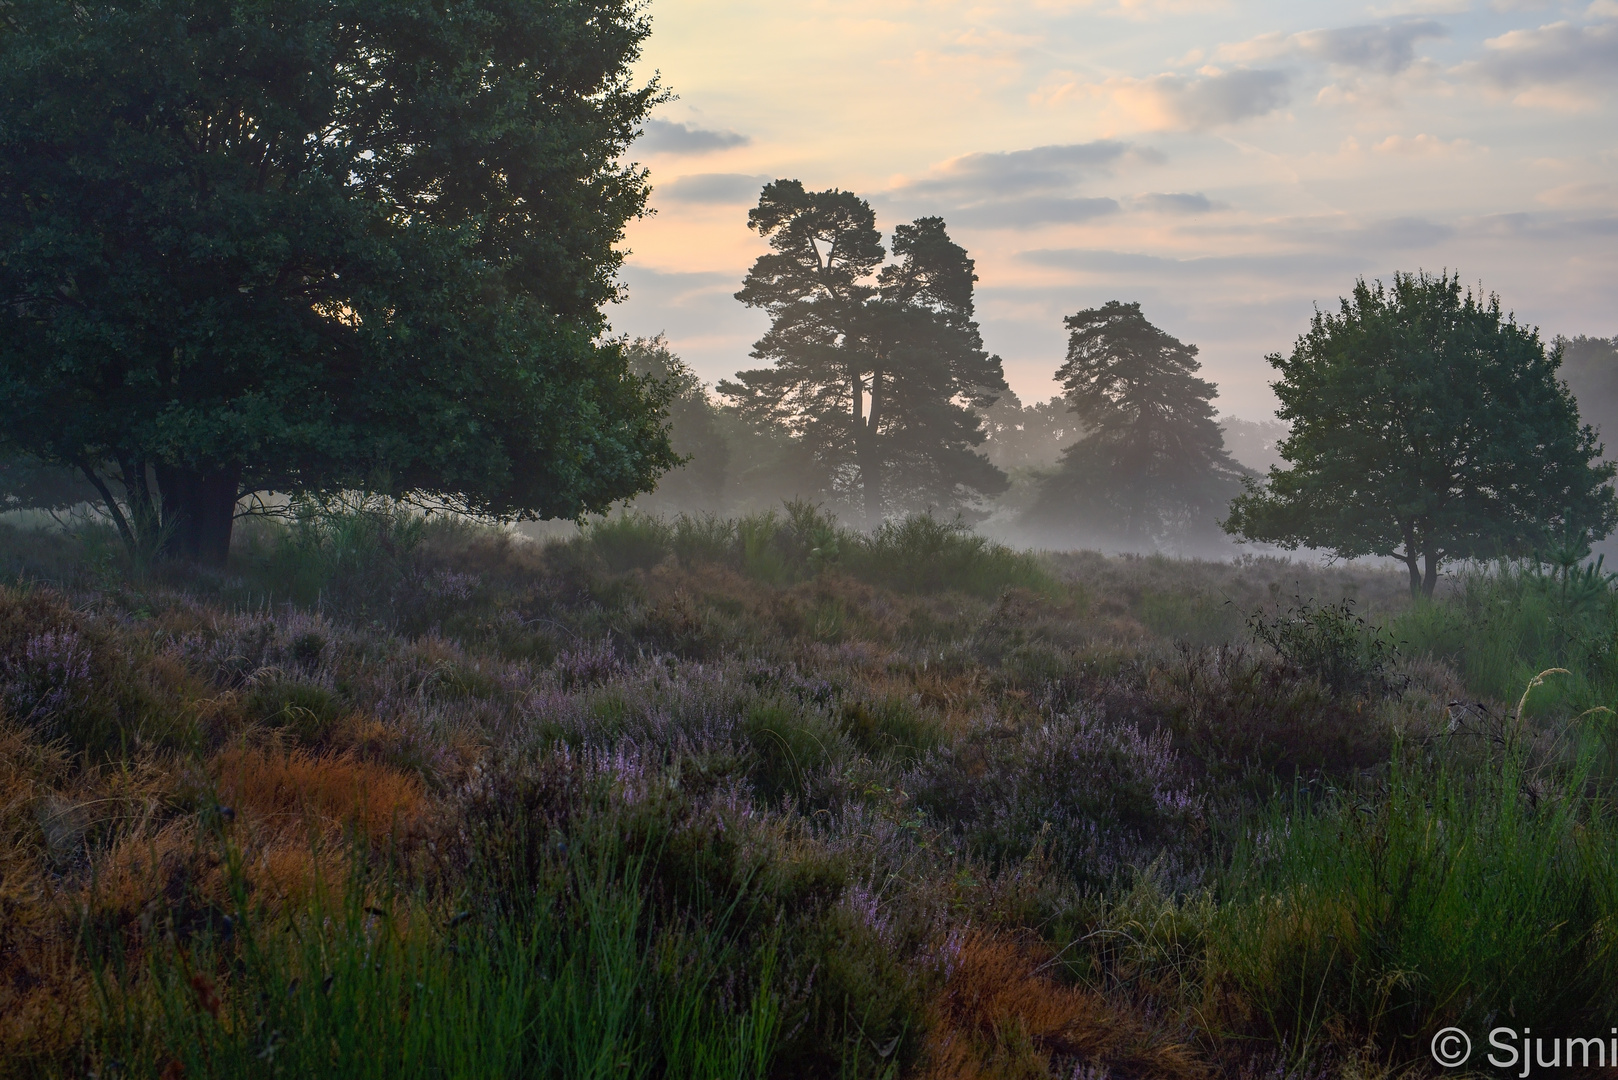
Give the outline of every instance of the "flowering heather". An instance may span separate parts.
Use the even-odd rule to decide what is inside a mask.
[[[76,630],[47,630],[30,637],[18,657],[6,659],[0,669],[4,689],[0,693],[8,713],[22,723],[38,727],[49,736],[58,733],[57,716],[70,708],[87,692],[90,675],[90,655],[88,647]]]

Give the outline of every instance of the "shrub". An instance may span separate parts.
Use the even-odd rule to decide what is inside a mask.
[[[1284,660],[1317,679],[1339,696],[1377,698],[1385,695],[1395,687],[1389,671],[1398,651],[1354,610],[1354,601],[1347,598],[1335,604],[1321,604],[1299,599],[1292,608],[1270,617],[1256,611],[1248,621],[1255,637],[1275,650]]]
[[[1024,588],[1046,593],[1055,590],[1054,580],[1031,553],[1019,552],[969,532],[963,522],[942,522],[929,515],[915,515],[884,523],[868,536],[857,537],[842,556],[843,565],[857,578],[904,592],[934,592],[950,590],[986,597],[996,596],[1006,588]]]
[[[583,533],[584,540],[611,570],[621,573],[633,569],[646,569],[656,565],[669,555],[674,548],[676,530],[662,519],[650,514],[626,511],[616,515],[602,517],[589,522]]]
[[[243,707],[249,716],[272,727],[284,729],[304,745],[319,745],[345,711],[335,694],[326,688],[315,683],[272,676],[254,684],[243,699]]]
[[[1109,724],[1091,711],[1055,714],[1016,730],[980,724],[955,746],[941,747],[921,762],[909,779],[919,805],[964,840],[972,852],[996,865],[1011,864],[1040,852],[1074,882],[1104,889],[1126,878],[1131,869],[1157,865],[1179,885],[1188,885],[1198,871],[1187,860],[1190,842],[1202,829],[1200,800],[1189,788],[1166,735],[1145,735],[1129,724]]]

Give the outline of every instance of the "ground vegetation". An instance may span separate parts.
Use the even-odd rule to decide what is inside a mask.
[[[1229,563],[1012,551],[925,515],[855,533],[803,502],[739,519],[619,514],[547,545],[373,499],[350,499],[240,530],[227,568],[131,564],[110,529],[0,535],[0,1074],[185,1076],[1380,1077],[1434,1075],[1426,1041],[1444,1025],[1602,1031],[1618,1013],[1618,824],[1615,820],[1618,594],[1599,570],[1521,562],[1469,570],[1417,603],[1398,572],[1252,558]]]

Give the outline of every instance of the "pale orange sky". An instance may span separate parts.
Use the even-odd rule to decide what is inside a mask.
[[[1065,347],[1061,316],[1111,299],[1138,300],[1157,325],[1200,347],[1222,411],[1258,419],[1273,410],[1265,353],[1289,349],[1317,304],[1334,304],[1359,275],[1388,277],[1394,270],[1457,269],[1546,333],[1618,335],[1618,2],[1221,3],[1214,0],[1038,0],[1017,4],[890,0],[748,3],[725,0],[652,0],[653,33],[641,71],[658,73],[680,99],[661,108],[634,155],[653,170],[655,216],[631,226],[624,279],[628,300],[610,311],[616,332],[668,335],[675,349],[710,383],[744,367],[764,319],[730,298],[763,243],[744,224],[761,184],[778,176],[853,190],[872,201],[882,227],[938,213],[978,262],[980,318],[987,346],[1004,358],[1009,383],[1025,400],[1048,395]]]

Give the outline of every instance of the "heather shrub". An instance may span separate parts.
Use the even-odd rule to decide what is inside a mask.
[[[1190,885],[1200,873],[1192,861],[1195,837],[1203,830],[1201,799],[1191,789],[1166,735],[1145,735],[1133,725],[1110,723],[1090,710],[1046,715],[1010,731],[999,724],[980,724],[955,744],[932,751],[908,777],[918,805],[959,836],[972,853],[1000,867],[1040,853],[1077,884],[1105,889],[1126,878],[1131,870],[1156,865],[1178,886]]]
[[[121,643],[94,620],[70,609],[59,594],[42,589],[0,587],[0,702],[11,722],[33,731],[44,742],[58,741],[96,762],[116,757],[142,742],[160,746],[181,746],[194,736],[190,719],[164,707],[164,688],[145,680]]]
[[[1345,778],[1388,761],[1394,734],[1379,712],[1338,698],[1319,682],[1276,658],[1255,654],[1242,645],[1199,649],[1184,646],[1152,673],[1152,686],[1141,686],[1123,678],[1113,683],[1111,705],[1157,719],[1170,734],[1177,750],[1196,767],[1208,791],[1222,803],[1262,801],[1300,778]]]

